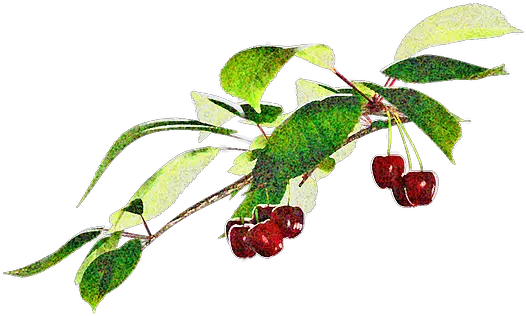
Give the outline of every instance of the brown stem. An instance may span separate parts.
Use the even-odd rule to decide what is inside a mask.
[[[174,218],[165,225],[148,240],[143,247],[143,249],[153,242],[156,239],[169,229],[182,220],[187,217],[191,215],[199,210],[216,202],[222,199],[227,196],[231,195],[232,193],[241,189],[250,183],[252,179],[252,173],[239,179],[230,185],[211,195],[198,202],[181,213]]]
[[[331,70],[334,73],[341,79],[346,83],[352,88],[355,90],[370,103],[373,104],[373,100],[366,95],[362,92],[350,81],[346,78],[334,68],[331,68]]]
[[[139,214],[142,220],[146,230],[150,239],[151,239],[152,235],[150,230],[144,218],[141,214]]]
[[[123,231],[121,236],[131,238],[136,238],[143,239],[147,240],[151,238],[148,236],[137,234],[126,232]],[[108,232],[110,229],[105,228],[101,227],[96,229],[103,231],[104,232]]]
[[[257,126],[261,132],[263,136],[264,136],[267,141],[268,141],[268,137],[262,128],[258,123]]]

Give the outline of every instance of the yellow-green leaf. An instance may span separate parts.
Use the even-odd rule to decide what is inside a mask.
[[[499,11],[492,7],[479,4],[469,4],[450,8],[437,13],[425,19],[417,25],[405,36],[397,50],[395,57],[395,61],[401,60],[409,57],[429,47],[457,42],[467,40],[489,38],[496,37],[511,33],[518,33],[522,31],[510,25],[506,20],[504,15]]]
[[[85,271],[91,263],[98,257],[104,253],[116,249],[122,233],[122,231],[118,231],[113,233],[106,237],[100,239],[92,248],[84,260],[79,269],[76,275],[75,280],[75,284],[79,284],[81,282],[83,275]]]
[[[197,176],[216,156],[220,149],[212,147],[206,147],[195,150],[191,150],[177,156],[171,160],[161,168],[144,183],[132,197],[130,202],[140,198],[143,203],[143,216],[145,220],[149,220],[157,216],[170,207],[184,190]],[[141,217],[133,213],[125,212],[124,208],[115,212],[110,217],[110,221],[113,225],[109,232],[119,231],[142,223]]]
[[[329,69],[333,68],[335,60],[334,54],[331,48],[325,45],[321,44],[317,44],[315,45],[309,45],[298,47],[298,52],[297,50],[296,56],[308,61],[315,65],[319,66],[323,68]]]

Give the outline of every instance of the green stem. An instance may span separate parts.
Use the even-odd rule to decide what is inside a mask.
[[[389,157],[391,148],[392,141],[391,118],[390,114],[389,109],[386,108],[386,111],[388,119],[388,145],[387,154]]]
[[[395,113],[395,118],[397,118],[399,123],[399,125],[407,137],[417,158],[418,162],[419,162],[420,170],[423,171],[423,165],[419,155],[414,144],[411,139],[403,124],[401,124],[399,117]],[[411,166],[409,168],[411,171]]]
[[[410,155],[407,144],[406,143],[403,131],[402,130],[403,127],[401,126],[402,124],[399,119],[397,115],[394,116],[398,128],[403,142],[407,157],[408,161],[409,170],[413,169],[412,168],[411,158]]]

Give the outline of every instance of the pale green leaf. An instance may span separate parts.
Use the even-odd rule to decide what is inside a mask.
[[[347,87],[336,88],[313,81],[302,79],[298,79],[296,82],[296,86],[297,100],[298,106],[302,106],[312,101],[319,100],[323,99],[330,96],[347,94],[356,95],[357,93],[353,88]],[[375,92],[365,86],[362,82],[358,81],[353,81],[356,87],[367,96],[371,99]]]
[[[53,253],[29,265],[22,268],[4,273],[10,275],[20,277],[28,277],[37,274],[46,270],[57,264],[75,251],[90,241],[96,238],[103,231],[91,228],[79,233]]]
[[[302,180],[302,176],[299,176],[290,180],[284,195],[279,205],[288,205],[299,206],[306,213],[310,212],[314,208],[316,203],[317,189],[317,184],[315,180],[310,177],[303,183],[301,187],[299,185]]]
[[[161,168],[145,182],[131,198],[130,202],[136,199],[142,199],[144,209],[143,216],[145,220],[149,220],[157,216],[170,207],[184,190],[197,176],[215,157],[221,149],[212,147],[205,147],[195,150],[191,150],[177,156],[171,160]],[[142,223],[141,217],[135,214],[129,213],[122,209],[113,213],[110,217],[110,221],[113,225],[111,232],[125,229]]]
[[[142,245],[140,239],[134,239],[127,242],[120,248],[106,252],[97,257],[88,267],[85,271],[79,286],[81,296],[92,308],[94,313],[96,308],[105,296],[123,283],[129,275],[133,272],[141,256],[142,250]]]
[[[224,107],[220,106],[216,103],[213,102],[209,99],[213,96],[193,91],[191,94],[191,96],[195,105],[198,119],[203,122],[211,124],[217,126],[221,126],[232,118],[237,115],[232,111],[238,111],[233,106],[229,111]],[[209,132],[201,131],[199,135],[198,141],[201,142],[212,133]],[[225,105],[231,105],[226,102],[224,102]]]
[[[310,45],[302,46],[298,47],[297,51],[296,56],[308,61],[315,65],[328,69],[332,69],[334,65],[335,59],[334,53],[331,48],[325,45],[321,44],[314,45]]]
[[[100,239],[92,248],[84,260],[79,269],[76,275],[75,280],[75,284],[79,284],[81,282],[83,275],[85,271],[91,263],[98,257],[104,253],[116,249],[122,233],[122,231],[118,231],[113,233],[106,237]]]
[[[252,170],[256,163],[256,158],[255,151],[265,147],[267,143],[267,139],[262,135],[257,137],[253,141],[250,146],[250,150],[239,155],[234,161],[234,166],[230,168],[228,172],[237,175],[245,175],[249,174]]]
[[[113,144],[100,164],[88,188],[78,204],[77,207],[79,206],[91,191],[102,175],[112,162],[125,148],[138,139],[147,135],[158,132],[176,130],[181,130],[204,131],[225,135],[236,133],[236,131],[216,126],[195,120],[181,119],[160,119],[139,124],[124,132]]]
[[[457,42],[467,40],[489,38],[496,37],[511,33],[518,33],[522,31],[510,25],[506,20],[504,15],[499,11],[489,6],[478,4],[469,4],[450,8],[437,13],[425,19],[416,26],[405,36],[397,50],[395,57],[395,61],[401,60],[409,57],[429,47]]]

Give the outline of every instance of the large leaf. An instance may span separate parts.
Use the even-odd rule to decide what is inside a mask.
[[[240,52],[231,57],[222,69],[220,75],[220,80],[222,88],[228,93],[246,101],[254,108],[257,113],[261,112],[260,101],[263,94],[266,88],[285,64],[295,55],[321,67],[327,68],[331,68],[334,62],[334,55],[331,49],[324,45],[304,45],[300,46],[287,47],[269,46],[260,46],[251,48]]]
[[[168,162],[147,180],[130,199],[130,203],[141,198],[143,205],[143,211],[142,215],[145,220],[149,220],[157,216],[170,207],[184,190],[197,176],[215,157],[221,149],[212,147],[206,147],[194,150],[191,150],[177,156]],[[142,223],[141,217],[135,214],[126,211],[127,206],[122,209],[115,212],[110,216],[110,221],[113,225],[110,231],[119,231]]]
[[[517,33],[522,31],[510,25],[500,11],[489,6],[477,4],[469,4],[454,7],[441,11],[425,19],[417,25],[405,36],[397,50],[395,57],[395,61],[405,59],[429,47],[457,42],[465,40],[479,39],[496,37],[511,33]]]
[[[207,94],[195,92],[192,92],[192,98],[196,107],[197,115],[200,121],[217,126],[221,126],[233,117],[238,116],[246,119],[256,124],[260,124],[273,123],[283,110],[280,106],[268,104],[261,104],[261,112],[259,113],[254,110],[251,106],[246,103],[235,103],[219,97]],[[201,132],[199,138],[199,142],[205,139],[211,132]]]
[[[97,306],[107,294],[122,284],[135,268],[140,258],[142,250],[141,249],[142,245],[140,239],[134,239],[127,242],[118,249],[106,252],[96,258],[88,267],[85,271],[79,286],[81,296],[92,308],[94,313]]]
[[[91,183],[77,206],[78,207],[88,195],[112,161],[130,144],[140,138],[147,135],[158,132],[176,130],[181,130],[204,131],[225,135],[236,133],[236,131],[212,125],[195,120],[181,119],[160,119],[139,124],[124,132],[114,143],[100,164]]]
[[[27,266],[13,271],[5,272],[5,274],[21,277],[26,277],[34,275],[46,270],[55,265],[61,261],[88,242],[100,235],[101,231],[100,229],[88,229],[79,233],[56,251],[48,256]]]
[[[450,160],[453,164],[452,149],[461,136],[461,130],[460,125],[456,117],[448,111],[445,107],[435,100],[420,92],[409,88],[385,88],[372,83],[366,83],[367,86],[375,91],[389,102],[395,106],[420,128],[426,135],[428,135]]]
[[[81,281],[85,271],[91,263],[98,257],[104,253],[111,251],[116,249],[122,233],[122,231],[118,231],[111,234],[97,241],[88,254],[81,265],[76,275],[75,280],[75,284],[79,284]]]
[[[504,65],[490,69],[481,67],[453,59],[441,56],[429,55],[422,55],[420,56],[406,59],[394,64],[382,71],[386,75],[406,82],[417,83],[425,83],[452,80],[468,80],[481,79],[489,76],[504,75],[508,74],[504,69]]]

